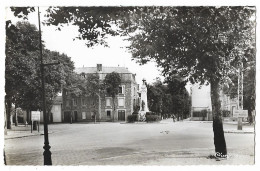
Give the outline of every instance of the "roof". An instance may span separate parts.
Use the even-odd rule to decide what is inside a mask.
[[[114,72],[121,73],[129,74],[131,73],[127,68],[123,67],[108,67],[102,66],[102,70],[101,73],[110,73]],[[79,74],[82,73],[96,73],[97,71],[97,67],[83,67],[79,68],[75,68],[75,72]]]

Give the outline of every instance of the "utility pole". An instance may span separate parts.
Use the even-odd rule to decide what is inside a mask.
[[[243,63],[240,59],[238,71],[238,97],[237,102],[238,110],[243,110]],[[242,130],[242,117],[238,117],[238,125],[237,129],[240,130]]]

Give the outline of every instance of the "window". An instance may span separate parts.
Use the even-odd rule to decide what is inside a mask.
[[[82,106],[85,106],[86,104],[86,99],[82,98]]]
[[[106,107],[110,107],[111,105],[111,98],[106,98]]]
[[[94,119],[96,115],[96,113],[92,111],[90,112],[91,114],[91,118]]]
[[[124,100],[126,99],[122,98],[118,98],[118,106],[122,107],[126,106],[123,104],[125,103]]]
[[[70,105],[70,100],[66,100],[66,106],[69,107]]]
[[[82,119],[86,119],[86,112],[82,112]]]
[[[77,99],[72,99],[74,107],[75,106],[77,105]]]
[[[111,110],[108,110],[106,111],[107,117],[111,117]]]
[[[106,88],[106,93],[109,94],[110,94],[110,88]]]
[[[119,92],[118,93],[120,94],[124,94],[124,87],[126,86],[122,85],[120,86],[119,87]]]
[[[119,94],[123,94],[123,87],[121,85],[119,88]]]

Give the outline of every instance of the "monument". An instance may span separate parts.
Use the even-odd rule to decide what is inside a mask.
[[[142,79],[143,83],[141,87],[140,93],[141,93],[140,107],[139,116],[139,120],[144,121],[145,121],[145,116],[146,112],[149,112],[147,98],[147,88],[145,82],[147,80],[143,79],[143,81]]]

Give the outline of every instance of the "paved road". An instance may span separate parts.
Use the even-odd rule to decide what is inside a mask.
[[[49,128],[52,133],[49,136],[51,148],[53,165],[164,165],[195,164],[254,164],[254,134],[247,134],[227,133],[225,134],[229,155],[229,159],[224,161],[216,161],[211,159],[207,159],[207,155],[214,154],[214,149],[212,123],[192,122],[176,122],[174,123],[170,120],[166,120],[161,123],[135,124],[108,123],[92,124],[57,124],[49,125]],[[11,139],[5,139],[5,144],[6,160],[8,165],[43,165],[43,135],[26,137]],[[236,129],[236,125],[226,124],[223,129]]]

